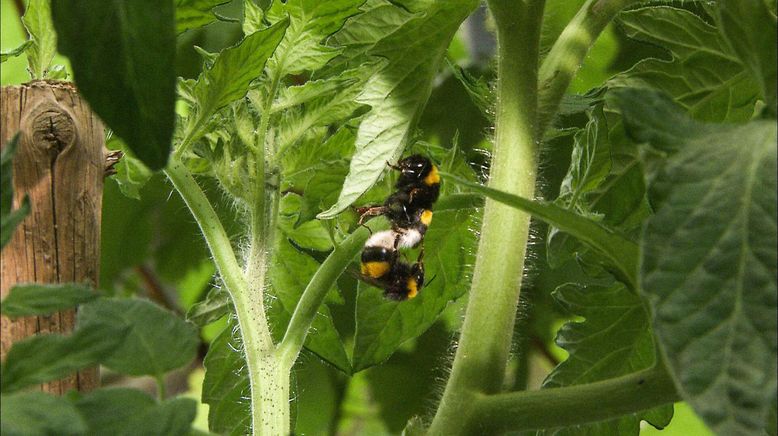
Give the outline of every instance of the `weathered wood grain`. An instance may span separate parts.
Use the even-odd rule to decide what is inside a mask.
[[[19,147],[13,163],[14,209],[18,206],[25,194],[30,196],[32,212],[15,231],[11,241],[0,253],[0,294],[4,297],[17,282],[57,283],[76,282],[97,285],[99,270],[101,206],[105,166],[103,125],[70,83],[41,81],[18,86],[3,87],[0,93],[2,120],[0,127],[0,144],[5,144],[17,131],[21,132]],[[68,333],[74,328],[74,310],[48,316],[22,318],[13,320],[3,317],[0,321],[0,354],[3,359],[13,342],[36,333]],[[98,368],[92,368],[61,380],[41,385],[43,391],[61,394],[71,389],[90,390],[98,385]]]

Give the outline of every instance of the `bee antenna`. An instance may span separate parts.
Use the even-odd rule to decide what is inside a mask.
[[[425,286],[430,286],[436,278],[437,276],[437,274],[435,274]]]

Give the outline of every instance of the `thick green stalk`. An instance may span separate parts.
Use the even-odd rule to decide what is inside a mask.
[[[481,237],[467,309],[451,374],[429,433],[452,435],[463,433],[463,426],[472,410],[473,401],[478,395],[498,392],[502,384],[509,353],[525,258],[530,218],[528,214],[487,198],[485,205]],[[494,147],[489,187],[529,198],[534,196],[537,165],[536,95],[539,34],[544,4],[542,0],[513,1],[507,0],[492,0],[488,3],[497,24],[498,48],[498,71],[496,123]]]
[[[581,385],[510,393],[487,396],[478,399],[465,433],[474,434],[498,434],[513,430],[528,430],[579,425],[594,422],[641,411],[680,400],[673,382],[662,365],[616,378]]]
[[[279,375],[279,366],[272,353],[273,345],[265,317],[262,296],[255,293],[256,283],[263,283],[266,265],[263,251],[259,250],[249,256],[251,260],[245,276],[238,263],[230,241],[218,217],[209,201],[191,174],[178,159],[172,157],[165,172],[186,203],[202,231],[221,278],[233,301],[243,342],[249,375],[252,405],[252,427],[254,435],[265,434],[288,434],[289,427],[288,384],[288,373]],[[247,279],[254,284],[250,290],[247,284]]]
[[[568,24],[555,42],[539,69],[538,120],[538,131],[543,132],[555,114],[562,98],[575,74],[582,64],[589,50],[605,27],[621,9],[640,0],[588,0]]]

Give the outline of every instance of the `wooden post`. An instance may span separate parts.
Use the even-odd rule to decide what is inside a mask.
[[[3,87],[0,93],[1,122],[0,127],[0,144],[4,145],[17,131],[21,132],[18,150],[13,162],[14,208],[18,207],[25,194],[30,196],[32,211],[15,231],[10,242],[0,253],[0,293],[4,298],[16,283],[64,283],[71,282],[97,284],[99,275],[100,230],[103,181],[105,166],[103,125],[70,83],[38,81],[19,86]],[[46,316],[21,318],[13,320],[3,317],[0,321],[1,340],[0,355],[3,359],[13,342],[37,333],[69,333],[74,327],[74,310]],[[63,379],[42,385],[41,390],[57,394],[73,389],[84,391],[95,388],[99,382],[97,368],[91,368]]]

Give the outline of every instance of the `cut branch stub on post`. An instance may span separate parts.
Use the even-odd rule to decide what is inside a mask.
[[[88,283],[96,287],[99,275],[100,231],[103,178],[106,167],[104,152],[104,126],[70,83],[40,81],[19,86],[3,87],[0,93],[2,120],[0,127],[0,144],[4,144],[20,131],[19,147],[13,162],[14,209],[27,194],[31,201],[31,212],[15,231],[11,240],[0,255],[0,294],[4,298],[16,283]],[[13,342],[34,334],[51,333],[68,334],[74,327],[74,310],[44,316],[12,319],[3,316],[0,322],[2,336],[0,353],[4,359]],[[90,390],[98,385],[98,368],[90,368],[61,380],[41,385],[43,391],[61,394],[71,389]]]

